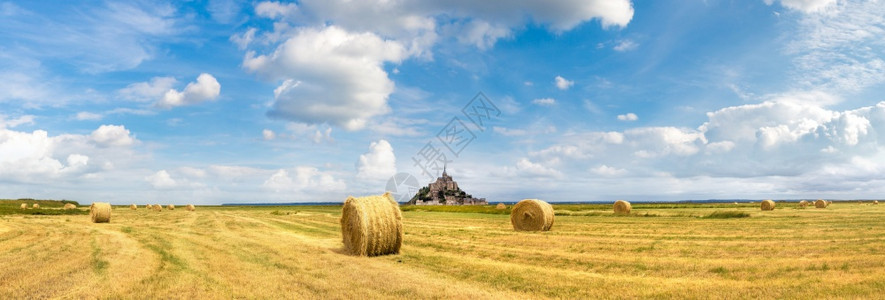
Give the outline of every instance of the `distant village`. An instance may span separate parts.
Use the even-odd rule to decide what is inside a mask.
[[[457,183],[452,177],[448,175],[444,168],[441,178],[439,176],[436,181],[420,189],[411,199],[407,204],[414,205],[488,205],[486,198],[476,198],[460,189]]]

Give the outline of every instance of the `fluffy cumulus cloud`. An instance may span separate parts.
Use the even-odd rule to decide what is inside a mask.
[[[248,50],[243,62],[244,68],[266,79],[282,82],[274,91],[274,102],[269,115],[293,121],[314,124],[327,123],[350,130],[363,129],[370,118],[388,113],[387,100],[396,87],[383,66],[415,57],[431,60],[433,47],[441,41],[451,39],[483,49],[492,47],[498,39],[509,37],[514,29],[524,27],[527,22],[543,25],[556,32],[567,31],[584,22],[598,19],[604,28],[626,26],[634,15],[630,0],[560,1],[553,2],[539,1],[503,2],[493,1],[445,3],[418,0],[405,3],[390,1],[329,1],[309,0],[297,3],[259,2],[254,7],[257,15],[277,21],[272,32],[258,32],[254,27],[231,37],[231,41]],[[247,48],[253,44],[271,44],[275,48],[271,53],[261,54]]]
[[[198,76],[196,81],[188,84],[181,92],[174,89],[167,90],[162,97],[154,105],[163,108],[170,108],[179,106],[196,104],[201,102],[215,100],[219,96],[220,92],[221,86],[214,76],[206,73],[203,73]]]
[[[357,176],[362,179],[369,180],[377,180],[381,179],[386,180],[396,173],[396,161],[393,148],[387,140],[380,140],[369,145],[369,152],[360,155],[357,167]]]
[[[638,116],[636,114],[632,113],[628,113],[626,114],[618,115],[617,118],[618,120],[623,121],[634,121],[638,120]]]
[[[566,90],[573,86],[574,85],[574,81],[568,80],[560,76],[556,76],[554,80],[555,82],[556,87],[561,90]]]
[[[300,166],[291,170],[281,169],[273,174],[261,185],[266,189],[276,192],[294,192],[317,191],[340,191],[346,189],[346,184],[341,180],[336,179],[333,175],[323,172],[316,168],[312,167]]]
[[[54,136],[43,130],[24,132],[8,129],[0,125],[0,181],[24,183],[44,183],[48,179],[73,179],[103,171],[112,170],[115,165],[125,163],[134,156],[130,147],[138,141],[123,126],[111,125],[103,125],[88,135],[67,134]]]
[[[561,140],[539,151],[530,152],[528,158],[519,162],[520,168],[540,174],[548,173],[551,166],[568,175],[578,175],[587,172],[601,177],[630,176],[638,178],[652,178],[665,177],[680,181],[684,178],[729,178],[740,181],[769,180],[762,192],[808,191],[809,182],[822,182],[824,178],[834,179],[843,176],[852,177],[845,188],[869,189],[869,184],[885,175],[885,163],[878,159],[885,156],[885,146],[879,143],[885,140],[885,102],[855,109],[840,111],[828,109],[821,104],[829,101],[826,94],[813,93],[820,101],[806,101],[810,94],[779,95],[761,103],[727,107],[707,114],[707,121],[695,128],[659,127],[641,127],[618,132],[570,132],[562,136]],[[733,194],[741,190],[728,190]]]
[[[837,0],[777,0],[783,6],[789,9],[801,11],[807,13],[811,13],[820,11],[828,7],[837,3]],[[772,5],[776,0],[763,0],[767,5]]]

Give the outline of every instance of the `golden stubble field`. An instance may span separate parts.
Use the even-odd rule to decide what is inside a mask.
[[[507,299],[528,298],[746,298],[881,298],[885,289],[885,205],[861,205],[853,202],[833,204],[827,209],[800,208],[794,203],[780,203],[774,211],[761,212],[757,205],[724,206],[700,205],[675,206],[633,205],[633,216],[617,216],[599,206],[556,206],[556,220],[551,232],[513,232],[507,214],[494,214],[408,210],[404,212],[405,237],[401,255],[374,257],[354,257],[343,254],[339,221],[341,207],[198,207],[196,212],[181,210],[156,212],[115,206],[110,224],[92,224],[88,215],[36,216],[0,215],[0,294],[5,299],[36,298],[165,298],[198,299],[262,298],[308,299],[323,298],[403,298]],[[717,219],[700,217],[719,211],[749,212],[750,217]]]

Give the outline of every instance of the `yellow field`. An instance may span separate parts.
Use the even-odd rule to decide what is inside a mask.
[[[552,232],[513,232],[507,215],[473,213],[404,211],[405,239],[401,254],[369,258],[343,255],[339,229],[340,207],[198,207],[196,212],[180,210],[157,212],[115,207],[110,224],[91,224],[88,216],[0,216],[0,294],[4,298],[180,298],[192,299],[231,298],[460,298],[725,298],[882,298],[885,290],[885,207],[838,202],[825,209],[797,209],[795,204],[779,204],[775,211],[761,212],[757,206],[718,208],[703,206],[676,208],[634,205],[633,216],[613,216],[610,212],[559,206]],[[716,211],[742,211],[752,214],[749,218],[708,219],[699,217]]]

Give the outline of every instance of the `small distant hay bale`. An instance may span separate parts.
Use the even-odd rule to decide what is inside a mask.
[[[186,210],[189,211],[193,211],[195,210],[195,206],[193,204],[189,204],[186,206]]]
[[[167,207],[168,210],[173,210],[175,209],[175,205],[173,204],[169,204]]]
[[[163,210],[162,206],[158,204],[153,204],[155,205],[152,205],[153,210],[157,212],[161,212]]]
[[[93,202],[90,208],[90,215],[93,223],[109,223],[111,216],[112,207],[109,203],[97,202]]]
[[[20,206],[21,209],[27,209],[28,207],[26,203],[22,203]]]
[[[761,202],[761,210],[765,211],[769,211],[774,209],[776,205],[776,203],[772,200],[764,200],[762,201]]]
[[[734,205],[739,205],[739,203],[738,202],[734,202]]]
[[[614,203],[613,208],[615,213],[618,214],[628,214],[631,212],[632,208],[631,204],[627,201],[623,200],[618,200]]]
[[[130,207],[131,210],[137,210],[137,205],[135,204],[131,204]]]
[[[67,210],[76,209],[77,207],[77,206],[71,203],[66,203],[63,208],[65,209],[63,210]]]
[[[827,206],[831,205],[833,202],[834,201],[828,200],[826,202]]]
[[[554,211],[551,205],[543,200],[533,199],[524,199],[512,207],[511,214],[511,222],[515,230],[520,231],[550,231],[554,222]]]
[[[814,204],[816,208],[826,208],[828,205],[827,201],[821,200],[823,199],[819,199],[815,201]]]
[[[496,209],[500,210],[504,210],[506,209],[506,205],[503,203],[498,203],[496,207]]]
[[[145,208],[149,210],[152,210],[153,208],[151,204],[147,204],[146,206],[145,204]]]
[[[402,212],[391,194],[388,192],[380,196],[348,197],[343,205],[341,220],[340,218],[344,249],[352,255],[363,256],[374,256],[392,254],[399,254],[404,234],[402,220]]]
[[[40,207],[40,205],[36,203],[35,202],[32,206],[33,209],[39,209]]]
[[[805,200],[801,200],[799,203],[799,206],[805,208],[803,207],[807,207],[809,204],[809,202]]]
[[[878,205],[879,204],[878,200],[874,200],[873,203],[873,205]]]

